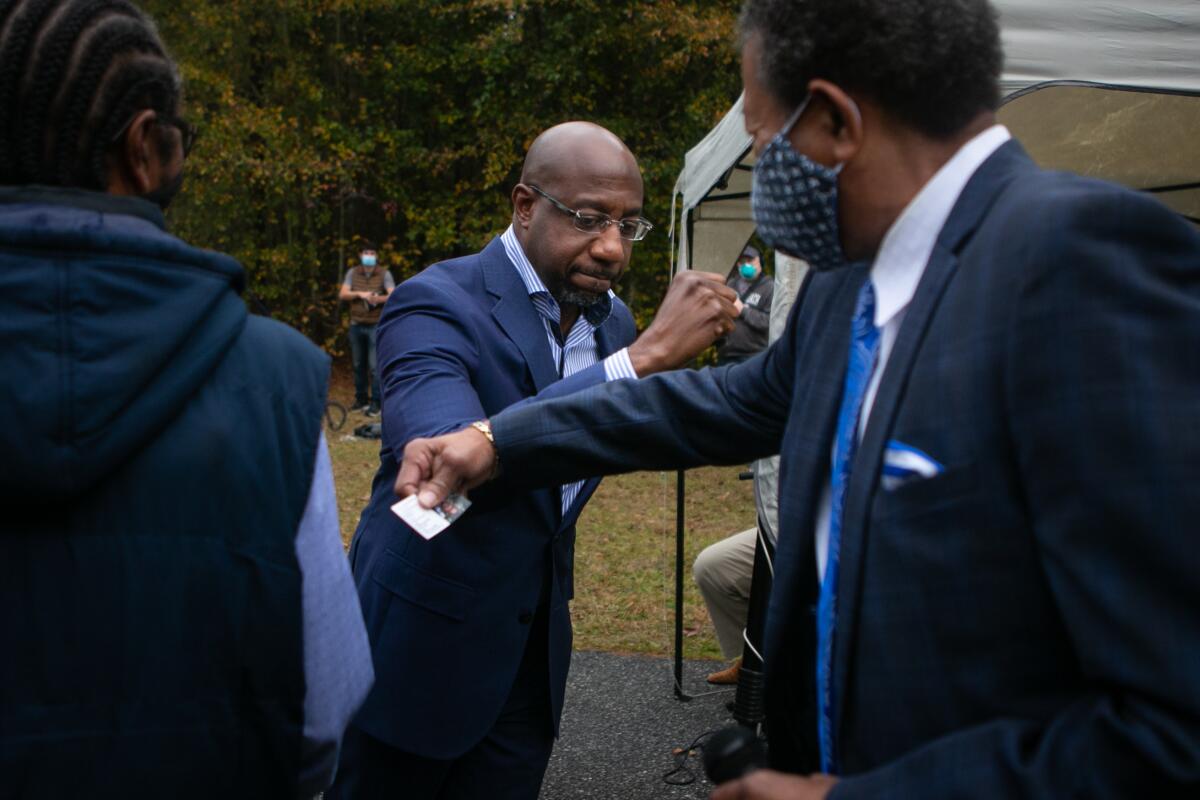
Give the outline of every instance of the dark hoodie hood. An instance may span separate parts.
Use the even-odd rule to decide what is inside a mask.
[[[0,497],[21,503],[72,498],[124,463],[167,425],[208,378],[245,327],[248,312],[239,295],[245,280],[240,264],[226,256],[193,248],[165,232],[159,210],[145,201],[96,193],[33,188],[0,189],[0,420]]]

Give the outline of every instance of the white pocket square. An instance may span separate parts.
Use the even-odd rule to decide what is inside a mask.
[[[881,483],[885,491],[891,491],[911,481],[930,478],[942,473],[945,469],[943,465],[919,449],[895,440],[888,441],[884,456]]]

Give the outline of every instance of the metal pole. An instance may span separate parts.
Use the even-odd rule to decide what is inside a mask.
[[[685,472],[681,470],[677,471],[676,493],[676,553],[675,576],[675,644],[674,661],[675,695],[681,701],[690,701],[693,697],[683,691],[683,578],[685,522]]]

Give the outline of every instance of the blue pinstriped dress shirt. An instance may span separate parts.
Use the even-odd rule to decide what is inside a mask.
[[[560,343],[561,310],[527,258],[511,226],[500,236],[508,258],[515,266],[544,325],[551,354],[561,379],[594,365],[599,358],[595,332],[610,316],[615,295],[611,290],[595,305],[584,308],[572,327]],[[637,378],[626,347],[604,359],[606,380]],[[564,516],[578,495],[583,482],[583,481],[561,486],[561,508]]]

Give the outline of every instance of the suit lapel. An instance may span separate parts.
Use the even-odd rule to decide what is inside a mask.
[[[544,323],[529,298],[529,294],[516,268],[509,259],[500,238],[495,238],[481,253],[486,288],[497,299],[491,313],[508,337],[520,350],[530,370],[537,391],[541,391],[559,379],[548,342]]]
[[[489,294],[496,299],[491,314],[504,333],[520,351],[534,382],[535,390],[539,392],[558,379],[544,324],[529,297],[528,292],[515,266],[508,257],[501,239],[496,236],[480,254],[485,286]],[[558,526],[560,510],[559,492],[554,488],[534,492],[537,504],[546,516],[547,525],[553,530]]]
[[[815,580],[812,557],[813,535],[820,494],[831,473],[831,449],[847,359],[852,315],[859,290],[868,273],[865,265],[846,268],[845,273],[812,275],[798,304],[802,304],[785,335],[795,337],[796,356],[789,421],[781,451],[785,454],[780,473],[780,532],[763,652],[779,653],[795,644],[790,641],[796,614],[808,613],[807,589]]]
[[[845,504],[840,546],[840,567],[834,659],[834,686],[842,700],[836,703],[835,731],[845,730],[841,724],[846,708],[848,667],[853,657],[854,632],[862,587],[862,566],[867,543],[869,509],[877,487],[884,453],[918,352],[945,291],[958,266],[957,254],[962,244],[978,226],[987,210],[1011,178],[1014,168],[1032,164],[1016,142],[1011,140],[996,151],[976,172],[965,188],[940,234],[901,327],[884,371],[864,434],[855,458]]]
[[[885,369],[864,435],[856,454],[845,502],[840,545],[840,573],[837,591],[837,615],[834,657],[834,685],[842,701],[835,703],[835,731],[842,731],[841,720],[845,707],[847,668],[850,661],[860,592],[863,555],[866,545],[866,520],[872,497],[877,487],[883,453],[905,388],[912,363],[946,283],[957,267],[957,258],[936,246],[919,287],[910,305]]]
[[[616,326],[615,313],[610,315],[595,332],[595,336],[597,345],[597,360],[601,361],[611,354],[615,351],[614,330]],[[613,300],[614,306],[617,300]]]
[[[528,291],[515,266],[508,257],[501,240],[497,236],[481,253],[485,284],[490,294],[497,299],[491,314],[508,337],[520,350],[531,373],[537,391],[541,392],[560,378],[550,350],[544,323],[529,298]],[[613,352],[616,344],[615,333],[618,320],[612,315],[595,331],[598,359],[602,360]],[[586,482],[567,515],[558,517],[558,528],[565,528],[567,521],[576,518],[579,509],[593,493],[600,481],[597,477]]]

